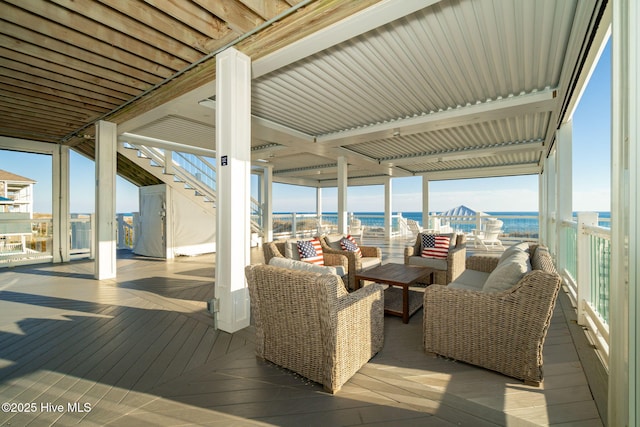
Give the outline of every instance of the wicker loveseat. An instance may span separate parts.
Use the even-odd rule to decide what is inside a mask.
[[[531,267],[513,286],[501,291],[486,291],[494,283],[486,283],[483,291],[482,284],[475,291],[469,287],[472,280],[467,280],[467,288],[447,286],[430,286],[425,290],[424,303],[423,342],[426,351],[486,368],[522,380],[531,385],[539,385],[543,378],[543,368],[542,350],[561,282],[547,249],[542,246],[530,245],[526,250]],[[500,262],[498,257],[474,256],[467,259],[467,279],[487,277]],[[458,281],[465,281],[462,275]]]
[[[356,274],[364,270],[381,265],[382,259],[382,252],[380,248],[372,246],[358,246],[361,252],[362,256],[358,256],[355,252],[346,251],[341,248],[340,241],[345,236],[342,234],[328,234],[320,237],[320,239],[324,253],[329,254],[334,254],[346,256],[348,260],[348,281],[347,285],[350,290],[355,290],[359,288],[360,284],[356,282],[355,278]]]
[[[384,337],[384,313],[383,286],[376,283],[349,294],[338,275],[312,273],[259,264],[246,267],[245,272],[249,287],[252,314],[256,332],[256,352],[258,356],[324,385],[325,390],[334,393],[382,348]]]
[[[443,234],[451,237],[452,246],[449,250],[446,260],[442,259],[425,258],[421,257],[422,243],[421,237],[422,233],[418,233],[414,246],[406,247],[404,251],[404,263],[408,265],[413,265],[431,267],[437,270],[434,275],[434,283],[445,285],[453,281],[465,270],[466,248],[466,237],[462,234]]]

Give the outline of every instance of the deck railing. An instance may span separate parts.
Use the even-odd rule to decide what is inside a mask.
[[[52,247],[53,237],[53,224],[52,220],[48,218],[38,219],[24,218],[26,219],[2,219],[2,234],[0,234],[0,266],[4,267],[24,264],[44,262],[50,262],[53,257]]]
[[[598,213],[579,213],[577,219],[562,221],[558,252],[564,255],[558,264],[558,269],[564,278],[569,296],[577,311],[577,319],[579,324],[586,328],[587,333],[604,365],[608,367],[609,351],[609,298],[610,280],[611,234],[610,228],[602,226],[603,221],[598,219]]]

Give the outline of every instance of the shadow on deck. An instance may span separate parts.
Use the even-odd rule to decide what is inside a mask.
[[[324,392],[321,386],[255,357],[252,327],[233,334],[214,330],[212,318],[205,310],[205,301],[213,296],[215,255],[176,259],[168,262],[123,254],[118,261],[118,280],[98,282],[92,279],[93,263],[85,262],[17,268],[0,272],[0,401],[15,403],[16,412],[0,412],[0,425],[68,425],[80,422],[84,425],[459,425],[485,426],[502,425],[565,425],[598,426],[602,424],[583,371],[565,315],[567,300],[563,294],[556,308],[544,350],[545,380],[541,388],[528,387],[516,380],[492,372],[425,353],[421,348],[422,310],[415,314],[407,326],[397,317],[385,317],[385,346],[379,353],[333,396]],[[405,242],[387,244],[385,259],[395,259]],[[252,252],[253,262],[261,262],[260,251]],[[33,401],[34,407],[17,406]]]

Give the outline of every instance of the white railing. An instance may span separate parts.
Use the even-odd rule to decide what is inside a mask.
[[[52,248],[53,234],[52,219],[27,219],[4,219],[1,221],[0,240],[0,267],[4,267],[30,263],[49,262],[53,257]]]
[[[561,222],[560,244],[559,253],[564,254],[558,265],[558,269],[564,279],[567,292],[577,312],[577,322],[584,327],[588,336],[595,348],[605,367],[608,367],[609,351],[609,299],[610,277],[611,231],[609,227],[603,227],[599,225],[598,213],[578,213],[577,220],[566,220]]]

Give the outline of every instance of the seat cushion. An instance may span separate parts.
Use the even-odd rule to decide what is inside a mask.
[[[513,253],[518,251],[523,252],[529,254],[529,243],[527,242],[523,242],[507,247],[501,256],[499,262],[503,261],[513,254]]]
[[[482,291],[484,285],[490,275],[490,273],[475,270],[467,269],[462,272],[458,278],[446,287],[461,289],[466,289],[478,291]]]
[[[411,265],[424,266],[433,268],[438,270],[447,271],[447,259],[426,258],[419,256],[411,256],[408,260],[408,264]]]
[[[274,257],[270,260],[269,265],[284,268],[296,270],[305,271],[323,274],[335,274],[342,277],[346,274],[345,270],[343,266],[322,266],[313,264],[306,262],[280,257]]]

